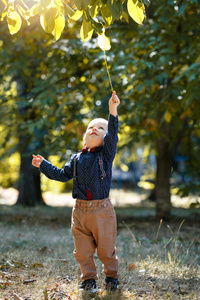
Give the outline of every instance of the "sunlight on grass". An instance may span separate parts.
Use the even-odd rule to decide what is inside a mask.
[[[135,224],[134,228],[125,227],[118,232],[117,241],[117,246],[120,265],[120,272],[121,292],[110,295],[106,293],[104,287],[104,277],[101,264],[95,255],[95,260],[98,270],[99,276],[98,285],[99,293],[92,299],[199,299],[200,289],[200,278],[199,257],[200,251],[199,228],[184,227],[184,223],[177,227],[164,224],[158,229],[158,224],[152,224],[143,222],[140,224]],[[0,223],[0,291],[1,299],[30,299],[89,299],[87,294],[80,295],[78,291],[78,284],[80,284],[80,270],[73,256],[73,240],[70,229],[56,225],[46,226],[22,224],[14,225]]]
[[[122,189],[116,189],[112,188],[110,194],[110,196],[115,207],[119,206],[136,205],[140,205],[144,207],[146,206],[144,200],[149,196],[149,191],[142,189],[138,191],[134,191]],[[66,193],[56,192],[48,192],[43,193],[44,200],[47,205],[60,207],[65,206],[73,206],[74,200],[72,197],[71,192]],[[192,196],[181,198],[179,196],[172,194],[171,196],[171,200],[173,207],[186,208],[190,208],[190,205],[194,203],[200,203],[200,197],[196,196]],[[10,188],[6,189],[0,188],[0,204],[7,205],[13,205],[17,202],[18,192],[15,188]],[[150,204],[150,206],[155,208],[155,202],[148,202],[147,204],[148,208]]]

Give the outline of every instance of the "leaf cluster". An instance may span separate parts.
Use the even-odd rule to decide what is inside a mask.
[[[200,45],[198,20],[200,15],[199,7],[196,1],[182,1],[178,4],[168,1],[166,6],[166,1],[154,1],[149,7],[148,14],[148,18],[144,26],[138,28],[122,27],[117,32],[113,50],[115,57],[112,64],[117,77],[121,78],[121,84],[124,95],[124,99],[122,103],[121,112],[123,114],[124,128],[129,127],[126,131],[128,136],[124,144],[133,148],[133,142],[144,142],[150,144],[155,153],[159,152],[161,147],[164,143],[168,144],[170,154],[172,161],[177,153],[184,155],[188,158],[187,167],[190,171],[187,182],[182,185],[194,182],[198,191],[199,179],[199,175],[197,171],[200,165],[200,161],[196,154],[199,150],[199,142],[198,144],[200,123],[199,115],[200,109],[199,101],[200,83],[199,72],[200,62],[199,49]]]
[[[122,19],[129,23],[129,17],[139,24],[142,24],[145,17],[145,8],[144,4],[149,4],[149,0],[113,0],[74,0],[70,2],[66,0],[39,0],[35,1],[17,0],[12,1],[10,0],[2,0],[4,7],[0,14],[2,20],[6,18],[9,30],[12,35],[18,32],[22,25],[22,20],[24,20],[29,26],[32,21],[32,17],[38,15],[40,19],[40,24],[45,32],[49,33],[54,36],[54,40],[57,41],[60,37],[65,27],[66,22],[71,23],[76,22],[82,18],[82,23],[80,31],[80,35],[83,41],[89,40],[92,36],[94,31],[99,35],[103,34],[104,30],[116,21]],[[102,48],[106,50],[104,45],[100,44]]]

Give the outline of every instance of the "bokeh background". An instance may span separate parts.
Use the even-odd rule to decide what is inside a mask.
[[[133,204],[149,199],[155,204],[155,214],[159,217],[168,217],[171,213],[172,205],[199,208],[200,166],[200,100],[200,78],[199,74],[200,58],[199,48],[200,48],[199,4],[197,0],[185,1],[162,1],[154,0],[146,9],[147,17],[142,27],[130,19],[128,24],[119,20],[105,32],[111,40],[111,50],[106,51],[106,58],[113,86],[121,101],[119,112],[120,125],[118,149],[113,169],[113,182],[111,194],[117,206],[121,202]],[[45,202],[49,205],[71,205],[72,201],[70,194],[72,182],[64,184],[53,182],[43,177],[31,164],[32,154],[41,154],[60,168],[70,159],[71,155],[82,148],[83,135],[89,121],[96,116],[108,118],[108,100],[112,94],[106,67],[104,52],[98,47],[96,34],[87,42],[83,43],[79,36],[80,25],[78,21],[67,24],[60,39],[54,43],[51,35],[44,32],[36,16],[28,27],[25,23],[17,34],[11,36],[5,19],[0,24],[0,198],[1,204],[21,204],[25,206],[34,206]],[[0,6],[2,11],[3,2]]]

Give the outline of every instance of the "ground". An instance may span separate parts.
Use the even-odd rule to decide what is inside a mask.
[[[99,291],[92,299],[200,299],[200,268],[199,264],[200,250],[200,232],[199,209],[193,210],[173,208],[174,216],[170,222],[155,220],[154,215],[154,204],[144,202],[133,206],[116,207],[118,222],[117,251],[119,259],[120,281],[121,291],[115,294],[107,294],[104,288],[104,277],[101,264],[95,255],[95,260],[98,269],[99,279],[97,283]],[[71,207],[48,207],[24,208],[16,206],[0,205],[0,300],[13,299],[17,300],[78,299],[89,299],[89,295],[78,292],[78,286],[80,282],[80,270],[73,256],[74,245],[70,227]]]

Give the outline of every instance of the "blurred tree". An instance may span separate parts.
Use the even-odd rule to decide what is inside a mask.
[[[111,2],[83,0],[83,1],[74,1],[69,5],[68,1],[58,0],[40,0],[36,1],[12,0],[1,0],[0,5],[0,10],[1,20],[7,23],[10,34],[16,36],[12,39],[7,36],[3,36],[1,42],[1,54],[3,58],[2,62],[6,66],[1,76],[6,79],[11,83],[16,82],[16,101],[13,105],[15,110],[10,109],[9,103],[10,99],[7,94],[5,83],[2,93],[2,101],[9,110],[12,111],[14,130],[18,137],[18,148],[20,152],[21,160],[18,203],[31,206],[42,201],[39,173],[33,173],[30,164],[30,154],[37,144],[37,150],[47,144],[43,140],[43,134],[50,139],[48,128],[54,124],[62,131],[62,122],[57,115],[63,107],[56,98],[58,94],[66,97],[66,91],[72,90],[78,75],[81,82],[85,82],[85,76],[81,75],[83,69],[88,68],[88,59],[81,65],[74,60],[74,55],[77,59],[76,50],[68,55],[70,58],[70,67],[65,77],[66,67],[59,64],[60,57],[65,64],[66,49],[69,50],[65,40],[63,45],[52,47],[53,51],[49,49],[51,45],[45,35],[38,30],[38,24],[39,22],[46,33],[54,35],[54,42],[59,39],[65,26],[65,18],[70,22],[76,22],[82,17],[82,23],[80,34],[83,41],[89,40],[92,37],[94,29],[99,35],[99,45],[104,51],[110,48],[110,44],[109,40],[105,35],[103,28],[108,27],[116,20],[123,18],[128,21],[130,15],[135,22],[142,24],[144,17],[144,12],[145,8],[143,4],[134,0],[128,0],[126,4],[122,1],[117,1]],[[70,104],[70,98],[74,100],[73,94],[65,99],[68,105],[67,110],[73,109],[73,118],[68,117],[62,118],[74,127],[73,121],[75,117],[75,111],[79,108],[75,100]],[[6,121],[11,128],[10,118],[9,120],[2,111],[2,123]],[[62,85],[66,79],[73,81],[67,87]],[[12,134],[7,130],[5,141],[5,145]],[[89,88],[93,93],[96,89],[96,86],[90,83]],[[76,135],[82,133],[83,129],[78,125]],[[43,119],[46,113],[48,117],[44,125]],[[52,106],[56,106],[56,113],[52,111]],[[2,26],[1,33],[3,34],[6,26]],[[72,143],[77,144],[76,138],[72,139]],[[25,23],[29,24],[29,29],[25,28]],[[75,63],[73,69],[71,57]],[[80,93],[77,100],[82,100]],[[22,35],[17,34],[21,28]],[[57,145],[57,134],[55,140],[56,147]],[[144,3],[148,4],[149,0],[145,0]],[[52,130],[52,136],[56,132]],[[34,17],[38,15],[40,19]],[[62,98],[62,103],[66,102]],[[89,112],[87,109],[83,112]],[[33,139],[37,138],[37,142]]]
[[[4,156],[17,150],[20,152],[21,160],[19,187],[19,197],[17,203],[30,206],[41,203],[42,199],[40,185],[40,173],[31,166],[31,157],[32,153],[42,151],[43,156],[56,153],[63,157],[68,149],[68,155],[78,148],[79,140],[83,137],[85,112],[84,105],[88,106],[92,101],[87,92],[87,99],[84,99],[81,92],[86,88],[84,82],[86,78],[83,76],[92,62],[87,57],[84,53],[80,54],[81,41],[77,39],[71,39],[71,41],[64,39],[54,44],[47,38],[46,34],[42,32],[32,23],[31,36],[26,28],[14,37],[9,35],[5,26],[1,26],[1,47],[0,51],[1,61],[1,75],[2,79],[1,90],[1,103],[4,107],[1,111],[1,125],[6,125],[4,133],[4,138],[1,149],[5,149]],[[73,30],[64,34],[66,38],[73,37]],[[10,87],[14,85],[14,91],[12,94]],[[14,135],[16,137],[15,142],[11,143]],[[96,88],[91,84],[89,84],[90,89]],[[80,93],[76,91],[78,83]]]
[[[155,191],[157,214],[159,218],[169,217],[171,212],[170,191],[170,173],[174,156],[183,145],[190,144],[190,152],[186,155],[194,154],[194,147],[199,150],[199,145],[194,138],[195,136],[199,141],[200,104],[199,100],[200,86],[199,70],[200,62],[200,29],[199,25],[200,11],[197,0],[191,1],[158,1],[154,0],[147,10],[147,21],[143,27],[128,27],[124,24],[117,28],[113,48],[113,57],[110,51],[110,63],[120,79],[116,79],[117,89],[124,89],[125,98],[121,106],[120,116],[123,114],[124,126],[130,126],[129,137],[126,141],[126,145],[132,146],[135,141],[142,141],[150,143],[155,152],[157,159],[157,170],[155,186]],[[199,157],[194,156],[191,164],[198,169],[200,165]]]

